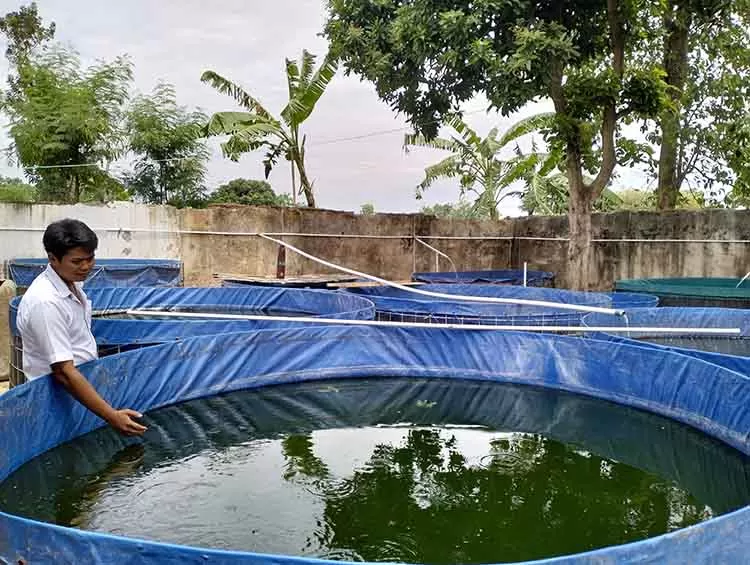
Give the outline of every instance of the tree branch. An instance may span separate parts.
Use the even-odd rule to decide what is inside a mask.
[[[619,0],[607,0],[607,9],[611,38],[611,43],[613,58],[613,68],[618,78],[622,78],[624,74],[625,36],[625,32],[622,15],[620,11]]]
[[[597,199],[610,181],[616,165],[615,134],[617,115],[614,101],[612,101],[603,113],[603,119],[601,128],[602,144],[602,163],[598,174],[589,186],[591,193],[592,201]]]
[[[601,129],[602,143],[602,163],[598,174],[589,186],[592,201],[598,198],[609,183],[616,164],[615,132],[618,116],[614,99],[607,104],[603,112],[603,117]],[[613,61],[613,69],[618,79],[622,79],[624,72],[625,40],[625,30],[618,0],[607,0],[607,12],[610,30]]]

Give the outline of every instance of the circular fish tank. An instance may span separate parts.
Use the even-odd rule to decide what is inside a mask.
[[[413,288],[417,290],[446,295],[442,297],[429,296],[402,289],[386,286],[351,288],[346,291],[368,298],[375,304],[377,318],[384,321],[502,325],[529,325],[538,326],[561,325],[578,325],[585,312],[538,305],[489,303],[451,299],[451,295],[457,295],[537,301],[602,308],[621,309],[639,307],[656,307],[659,298],[645,294],[620,292],[614,293],[583,292],[557,289],[484,284],[425,284]]]
[[[496,270],[445,272],[417,272],[412,274],[412,281],[434,284],[485,284],[508,285],[524,285],[524,270]],[[525,281],[528,286],[543,287],[554,287],[555,273],[535,270],[527,270]]]
[[[161,286],[170,287],[182,285],[182,261],[169,259],[113,258],[97,258],[95,266],[84,283],[85,288],[125,287],[130,286]],[[48,263],[48,259],[30,258],[17,258],[9,261],[7,265],[9,276],[21,290],[27,288],[36,277],[44,271]]]
[[[666,307],[653,309],[628,309],[625,317],[620,317],[600,314],[588,314],[583,319],[583,326],[620,327],[627,331],[615,333],[595,332],[591,334],[598,338],[669,350],[708,361],[741,373],[750,377],[750,311],[731,308],[692,308]],[[699,329],[738,329],[740,334],[734,335],[701,333]],[[678,331],[663,333],[641,332],[636,329],[628,331],[629,327],[656,328],[671,328]]]
[[[687,278],[657,278],[617,280],[615,287],[617,291],[645,293],[658,296],[662,306],[683,307],[716,307],[750,309],[750,278],[719,278],[689,277]]]
[[[221,315],[239,315],[280,318],[301,316],[326,318],[372,320],[375,313],[372,302],[363,297],[348,294],[304,289],[291,289],[264,287],[220,288],[197,288],[116,287],[87,289],[87,295],[92,304],[92,332],[99,348],[100,357],[139,347],[202,335],[210,335],[268,328],[292,327],[299,323],[258,319],[222,319]],[[23,347],[16,325],[16,317],[22,297],[16,297],[10,302],[11,356],[11,384],[15,386],[25,381],[21,368]],[[210,318],[190,317],[196,314],[210,314]]]
[[[292,328],[200,337],[127,352],[82,365],[80,370],[112,404],[142,411],[148,430],[142,438],[118,437],[45,376],[0,397],[0,454],[0,557],[10,562],[246,563],[395,562],[422,563],[593,562],[742,563],[750,530],[750,379],[736,372],[670,351],[598,340],[511,332],[353,326]]]

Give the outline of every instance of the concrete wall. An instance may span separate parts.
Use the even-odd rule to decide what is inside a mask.
[[[22,256],[44,257],[41,241],[42,230],[50,221],[67,216],[80,218],[98,231],[101,239],[99,257],[181,258],[187,285],[217,284],[214,273],[274,276],[276,270],[277,246],[254,235],[213,235],[186,233],[193,231],[232,232],[274,232],[371,236],[358,238],[289,236],[283,239],[319,257],[359,270],[396,280],[408,279],[413,271],[434,271],[435,254],[415,241],[413,235],[426,237],[425,241],[451,256],[459,270],[521,268],[525,260],[530,268],[555,271],[559,288],[566,286],[566,247],[567,221],[565,217],[529,217],[490,222],[438,219],[419,215],[389,214],[366,216],[323,210],[253,207],[219,206],[198,210],[121,203],[105,206],[72,206],[0,204],[0,261]],[[595,280],[590,281],[591,288],[610,289],[615,279],[668,276],[743,276],[750,266],[750,212],[746,211],[714,210],[697,212],[653,213],[620,213],[593,217],[595,239],[635,239],[639,242],[594,242]],[[322,273],[325,269],[288,251],[287,275]],[[702,239],[721,240],[709,243],[685,243]],[[441,259],[440,270],[450,270],[447,262]],[[660,239],[681,241],[654,242]]]
[[[120,202],[107,205],[36,205],[0,203],[0,260],[3,270],[8,259],[46,257],[41,242],[44,228],[53,221],[67,217],[80,219],[96,230],[100,240],[98,255],[104,257],[180,258],[180,237],[177,232],[180,224],[180,212],[172,207],[147,206]],[[169,233],[154,233],[153,230],[162,230]],[[4,269],[0,274],[0,280],[5,274]]]
[[[635,241],[594,241],[595,278],[588,285],[593,289],[611,289],[615,280],[634,278],[667,277],[743,277],[750,269],[750,211],[730,210],[659,212],[625,212],[595,215],[593,219],[593,238],[601,240],[639,240]],[[537,267],[557,273],[557,286],[565,286],[567,242],[545,239],[567,235],[567,219],[563,217],[527,217],[514,220],[514,266],[519,265],[519,258],[529,258]],[[694,240],[714,240],[708,242]]]
[[[283,240],[311,254],[354,269],[392,279],[405,280],[416,270],[434,270],[435,253],[420,244],[416,244],[412,235],[469,236],[482,237],[511,236],[513,224],[509,221],[498,222],[441,221],[420,215],[390,214],[363,216],[345,212],[281,208],[217,206],[201,210],[186,210],[183,215],[183,231],[216,230],[238,232],[329,234],[342,237],[321,237],[287,236]],[[275,275],[278,245],[254,236],[219,236],[185,234],[181,237],[186,284],[210,284],[215,273],[230,273],[256,275]],[[511,242],[507,240],[448,240],[426,241],[451,256],[458,269],[496,269],[509,267]],[[286,252],[286,271],[288,276],[332,271],[292,252]],[[441,269],[449,270],[448,262],[442,260]],[[343,237],[356,234],[370,237]]]

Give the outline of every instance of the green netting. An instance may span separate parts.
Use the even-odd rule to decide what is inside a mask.
[[[663,278],[618,280],[615,284],[615,290],[642,293],[646,293],[659,296],[659,306],[727,307],[732,308],[750,308],[750,277],[744,280],[740,278],[723,278],[692,277],[688,278]]]

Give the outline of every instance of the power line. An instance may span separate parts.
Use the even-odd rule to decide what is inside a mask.
[[[354,141],[372,137],[405,131],[413,129],[411,126],[406,126],[387,130],[382,130],[348,137],[326,140],[311,144],[311,146],[318,146],[350,141]],[[471,115],[487,111],[482,109],[478,109],[468,112],[464,112],[463,115]],[[422,125],[441,123],[441,120],[430,120],[432,121],[422,122]]]
[[[310,144],[311,147],[321,146],[339,143],[354,141],[411,130],[414,127],[408,126],[384,130],[380,130],[353,136],[324,140],[320,142]],[[53,165],[39,165],[23,166],[19,167],[27,171],[92,167],[101,167],[102,163],[88,163]],[[196,156],[179,157],[153,160],[152,162],[176,162],[195,158]],[[473,115],[487,111],[483,109],[479,109],[466,112],[462,115]],[[422,125],[441,123],[441,119],[422,122]]]

